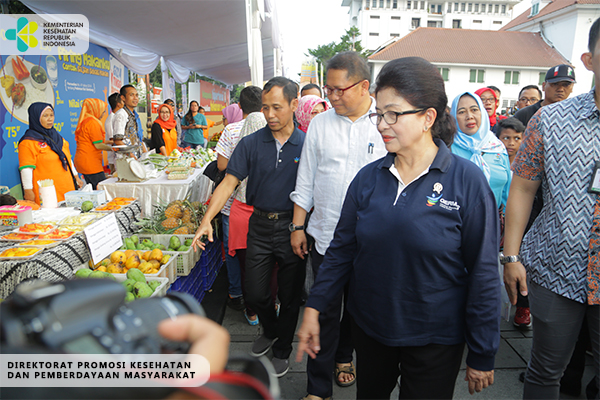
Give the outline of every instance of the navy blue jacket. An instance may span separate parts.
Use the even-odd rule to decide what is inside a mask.
[[[431,343],[449,345],[466,342],[469,350],[467,365],[478,370],[492,370],[500,338],[500,284],[498,268],[499,222],[496,201],[482,172],[471,162],[454,155],[441,141],[436,140],[439,149],[428,173],[406,187],[394,205],[399,182],[389,170],[396,155],[391,154],[364,167],[350,184],[333,240],[325,256],[306,306],[322,311],[341,290],[346,282],[350,281],[348,309],[359,326],[371,337],[388,346],[423,346]]]

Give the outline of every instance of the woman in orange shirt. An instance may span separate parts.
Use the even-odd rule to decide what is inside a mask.
[[[18,148],[19,160],[19,166],[24,194],[24,199],[40,204],[38,180],[53,179],[58,201],[64,201],[64,193],[75,190],[83,185],[72,163],[68,142],[61,137],[54,127],[54,108],[48,103],[35,102],[28,108],[29,122],[29,128],[19,142]]]
[[[177,139],[176,122],[174,118],[173,108],[167,104],[162,104],[157,111],[159,115],[151,127],[151,138],[150,149],[156,149],[158,154],[159,153],[166,156],[172,152],[172,150],[177,148]]]
[[[107,105],[104,101],[94,98],[89,98],[84,100],[75,133],[75,137],[77,145],[74,162],[79,172],[83,174],[86,182],[92,185],[96,191],[98,183],[106,179],[102,159],[102,150],[107,151],[112,151],[111,147],[104,143],[105,134],[104,123],[107,109]]]

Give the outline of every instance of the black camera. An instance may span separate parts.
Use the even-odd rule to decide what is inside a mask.
[[[103,279],[81,279],[79,280],[51,283],[38,280],[25,282],[19,285],[10,297],[0,304],[0,342],[4,345],[12,347],[23,347],[37,345],[59,352],[86,354],[137,354],[188,353],[189,343],[170,341],[159,335],[156,328],[160,321],[191,313],[204,316],[201,306],[192,296],[185,293],[173,293],[163,297],[139,299],[126,304],[124,300],[126,292],[124,287],[120,283]]]

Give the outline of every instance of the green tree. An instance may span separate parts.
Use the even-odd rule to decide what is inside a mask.
[[[360,32],[358,28],[354,26],[344,32],[346,33],[340,37],[340,43],[333,42],[323,45],[318,46],[316,49],[308,49],[308,54],[304,55],[310,55],[314,57],[319,65],[326,66],[327,63],[335,54],[346,51],[356,51],[363,57],[366,59],[371,53],[367,51],[361,46],[361,41],[356,39],[360,36]]]

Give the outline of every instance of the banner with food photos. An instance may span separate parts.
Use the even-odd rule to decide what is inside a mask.
[[[20,184],[18,153],[18,142],[28,128],[28,107],[35,102],[44,102],[54,105],[55,117],[54,127],[69,144],[72,156],[75,154],[76,144],[74,135],[83,101],[87,98],[97,98],[107,102],[107,98],[115,88],[111,86],[111,72],[118,70],[121,80],[127,76],[126,68],[119,64],[115,70],[111,64],[112,58],[106,48],[90,43],[87,52],[83,54],[33,55],[1,55],[0,76],[0,125],[2,129],[0,140],[0,185],[12,188]]]

